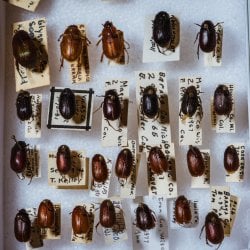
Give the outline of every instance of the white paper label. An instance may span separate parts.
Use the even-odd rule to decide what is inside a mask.
[[[231,232],[235,221],[235,219],[240,205],[241,199],[239,197],[232,195],[230,197],[230,224]]]
[[[40,1],[41,0],[7,0],[7,2],[11,4],[22,8],[30,11],[35,11]]]
[[[16,91],[24,90],[45,86],[50,85],[49,65],[47,64],[43,72],[42,73],[32,72],[32,70],[27,69],[22,66],[19,63],[19,73],[16,67],[15,61],[14,59],[14,64],[16,84]],[[23,22],[18,22],[13,24],[13,35],[16,31],[20,30],[24,30],[29,33],[30,37],[34,38],[40,42],[44,47],[45,51],[48,53],[47,33],[46,26],[46,21],[45,17],[40,19],[31,20]]]

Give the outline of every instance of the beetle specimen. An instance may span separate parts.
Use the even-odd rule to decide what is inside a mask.
[[[187,154],[187,163],[189,171],[191,175],[191,176],[196,177],[203,175],[205,171],[205,167],[204,160],[202,154],[198,148],[194,146],[190,145]]]
[[[43,46],[38,40],[34,38],[32,39],[27,32],[23,30],[18,30],[14,35],[12,41],[13,54],[15,58],[16,64],[16,68],[20,76],[22,77],[22,76],[19,69],[19,64],[24,67],[33,71],[34,72],[42,73],[44,70],[48,62],[48,57],[47,53],[44,48],[44,44]]]
[[[149,152],[148,158],[149,164],[150,162],[150,167],[153,173],[159,175],[163,173],[163,172],[167,172],[169,170],[168,161],[166,157],[162,151],[159,147],[152,147]]]
[[[106,162],[104,158],[101,154],[95,154],[92,159],[92,174],[93,180],[99,183],[103,182],[103,183],[107,180],[108,176],[108,170]]]
[[[219,85],[216,89],[214,93],[214,97],[213,102],[214,110],[217,115],[224,115],[229,116],[229,115],[232,110],[233,103],[231,94],[227,86],[225,85]]]
[[[155,17],[153,21],[153,38],[157,46],[159,53],[165,54],[165,53],[168,49],[169,48],[172,37],[172,28],[171,19],[168,13],[164,11],[160,11]]]
[[[30,240],[31,234],[31,222],[27,213],[25,210],[26,209],[22,209],[16,214],[14,222],[14,232],[16,239],[20,242],[26,242]]]
[[[187,116],[188,118],[192,117],[196,112],[199,106],[200,109],[200,112],[199,117],[200,115],[200,120],[202,119],[203,115],[202,103],[200,97],[199,97],[195,86],[191,85],[184,89],[183,95],[181,99],[181,106],[180,110],[179,115],[182,120],[185,120]]]
[[[73,209],[72,216],[72,226],[73,232],[75,235],[78,234],[87,234],[90,229],[90,217],[84,206],[77,206]]]
[[[133,156],[131,150],[127,148],[125,148],[120,151],[117,157],[115,168],[115,172],[118,178],[118,181],[120,178],[124,178],[127,179],[130,175],[132,170],[133,160]]]
[[[240,165],[239,163],[239,159],[238,154],[236,148],[232,145],[231,145],[227,147],[224,153],[224,166],[225,170],[229,173],[233,173],[233,172],[237,171]]]
[[[125,41],[121,35],[122,32],[116,29],[112,22],[106,21],[104,25],[103,24],[104,27],[101,34],[98,36],[102,38],[96,43],[97,47],[102,40],[102,45],[103,51],[101,57],[101,61],[102,63],[103,59],[104,54],[108,59],[113,60],[118,60],[123,56],[124,50],[127,54],[128,58],[127,63],[129,62],[129,55],[127,51],[128,48],[129,50],[129,44]],[[125,46],[125,42],[128,46],[127,49]]]
[[[136,209],[136,226],[140,229],[144,231],[152,229],[155,227],[156,219],[155,213],[145,204],[144,203],[140,203],[138,207]]]
[[[74,115],[76,111],[76,106],[75,95],[71,89],[69,88],[65,88],[61,93],[59,99],[59,111],[62,117],[66,119],[71,119]]]
[[[192,216],[191,210],[189,202],[186,198],[186,197],[182,195],[183,196],[179,196],[175,202],[175,208],[174,210],[176,222],[180,224],[187,224],[191,222]]]
[[[58,148],[57,152],[56,161],[58,171],[63,174],[67,174],[70,171],[71,167],[71,155],[70,148],[66,145],[62,145]]]
[[[42,201],[39,206],[37,216],[37,223],[40,228],[53,228],[55,223],[55,210],[53,204],[50,200],[46,199]]]
[[[213,244],[218,244],[220,245],[216,248],[218,249],[222,243],[222,242],[224,238],[224,231],[222,223],[223,222],[218,216],[215,212],[209,212],[206,217],[205,219],[205,223],[201,229],[200,238],[205,226],[206,240],[206,244],[210,245],[209,244],[208,241],[212,243]]]
[[[32,107],[31,100],[32,98],[29,92],[21,90],[18,95],[16,101],[16,109],[18,118],[22,121],[28,120],[31,118],[32,114]]]

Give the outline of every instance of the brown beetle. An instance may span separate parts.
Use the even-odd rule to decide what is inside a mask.
[[[175,208],[174,210],[176,222],[180,224],[186,224],[190,223],[191,219],[192,219],[192,215],[190,206],[189,202],[186,198],[186,197],[182,195],[177,198],[175,202]]]
[[[162,151],[159,147],[152,147],[150,150],[148,157],[148,160],[150,164],[150,169],[151,167],[152,172],[158,175],[163,174],[161,173],[166,172],[169,170],[168,161],[166,157]]]
[[[84,206],[77,206],[73,209],[72,216],[72,228],[75,235],[78,234],[87,234],[90,229],[90,217]]]
[[[39,206],[37,216],[37,222],[39,227],[42,228],[53,228],[55,223],[55,210],[53,204],[50,200],[46,199],[42,201]]]
[[[187,163],[189,171],[191,175],[191,176],[196,177],[203,175],[205,171],[205,167],[204,160],[202,154],[198,148],[191,145],[190,144],[187,154]]]
[[[236,148],[232,145],[231,145],[227,147],[224,153],[224,166],[225,170],[229,173],[233,173],[233,172],[237,171],[240,165],[239,163],[239,159],[238,154]]]
[[[67,174],[70,171],[71,167],[71,155],[70,148],[66,145],[60,145],[57,151],[56,162],[58,171],[63,174]]]
[[[102,40],[102,45],[103,51],[101,57],[101,63],[103,60],[103,55],[105,55],[108,59],[113,60],[119,60],[125,51],[127,53],[128,59],[127,64],[129,60],[129,56],[127,50],[127,49],[124,44],[124,43],[128,44],[122,37],[121,34],[122,32],[116,29],[112,22],[106,21],[104,25],[103,24],[104,27],[101,34],[99,36],[103,37],[96,43],[97,47]],[[129,44],[128,46],[129,49]]]
[[[208,241],[212,243],[213,244],[218,244],[220,245],[216,248],[218,249],[222,243],[222,242],[224,238],[224,231],[222,223],[222,221],[215,212],[209,212],[206,217],[205,219],[205,223],[201,229],[200,238],[205,226],[206,238],[206,244],[210,245],[209,244]]]
[[[132,168],[133,162],[133,156],[131,150],[127,148],[123,149],[122,149],[118,155],[116,162],[115,168],[115,172],[118,178],[118,179],[123,178],[127,179],[130,176]]]
[[[106,162],[104,158],[101,154],[95,154],[92,159],[92,176],[94,180],[95,181],[101,183],[99,182],[103,182],[103,183],[107,180],[108,176],[108,170]]]
[[[16,239],[20,242],[26,242],[30,240],[31,234],[31,222],[27,213],[25,210],[26,209],[22,209],[16,214],[14,222],[14,231]]]
[[[156,217],[154,213],[146,204],[142,203],[140,203],[138,207],[136,209],[136,226],[142,230],[144,231],[147,230],[153,229],[155,226],[156,221]]]

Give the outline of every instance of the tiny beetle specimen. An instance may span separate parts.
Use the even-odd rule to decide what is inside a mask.
[[[184,120],[187,117],[192,117],[196,112],[198,107],[200,107],[200,118],[201,120],[203,116],[202,103],[200,97],[199,97],[196,89],[195,86],[191,85],[185,89],[183,95],[181,99],[181,106],[179,114],[180,118]]]
[[[55,210],[53,204],[50,200],[46,199],[42,201],[39,206],[37,216],[37,223],[40,228],[52,228],[54,227],[55,219]]]
[[[104,182],[103,183],[107,180],[108,176],[108,170],[106,162],[104,158],[101,154],[95,154],[92,159],[92,174],[93,180],[100,183],[100,182]]]
[[[214,93],[214,98],[213,102],[214,110],[217,115],[224,115],[229,116],[229,115],[232,110],[233,103],[231,94],[227,86],[225,85],[219,85],[216,89]]]
[[[21,90],[18,95],[16,101],[16,106],[17,114],[18,118],[22,121],[28,120],[31,118],[32,114],[32,107],[31,100],[32,98],[29,92]]]
[[[190,144],[187,154],[187,163],[189,171],[191,175],[191,176],[196,177],[203,175],[205,171],[205,167],[204,160],[202,154],[198,148],[191,145]]]
[[[210,245],[209,244],[208,241],[212,243],[213,244],[218,244],[220,245],[216,248],[218,249],[222,243],[222,242],[224,238],[224,231],[222,223],[223,222],[218,216],[215,212],[209,212],[206,217],[205,219],[205,223],[201,229],[200,238],[205,226],[206,238],[206,244]]]
[[[78,234],[87,234],[90,229],[90,217],[84,206],[77,206],[73,209],[72,216],[72,228],[75,235]]]
[[[146,204],[142,203],[140,203],[138,207],[136,209],[136,226],[140,229],[144,231],[152,229],[155,227],[156,219],[156,217],[154,213]]]
[[[31,234],[31,222],[27,213],[25,210],[26,209],[22,209],[16,214],[14,222],[14,231],[16,239],[20,242],[26,242],[30,240]]]
[[[59,99],[59,111],[62,117],[66,119],[71,119],[74,115],[76,111],[76,106],[75,95],[71,89],[69,88],[65,88],[61,93]]]
[[[70,148],[66,145],[62,145],[58,148],[57,152],[56,161],[58,171],[63,174],[67,174],[70,171],[71,167],[71,155]]]
[[[190,206],[189,202],[186,198],[186,197],[182,195],[183,196],[179,196],[175,202],[175,208],[174,210],[176,222],[180,224],[186,224],[190,223],[191,219],[192,219],[192,215]]]
[[[240,164],[239,163],[239,159],[238,154],[236,148],[232,145],[231,145],[227,147],[224,153],[224,167],[225,169],[228,173],[232,173],[238,170]]]
[[[103,55],[105,55],[108,59],[113,60],[119,60],[125,51],[128,57],[127,64],[129,60],[129,55],[127,51],[127,49],[129,49],[129,44],[123,39],[121,35],[121,31],[117,30],[115,26],[114,26],[112,22],[106,21],[104,25],[103,24],[104,27],[101,34],[98,36],[102,38],[98,41],[97,46],[102,40],[102,45],[103,51],[101,57],[101,63],[103,60]],[[128,48],[126,48],[125,46],[125,42],[128,46]]]

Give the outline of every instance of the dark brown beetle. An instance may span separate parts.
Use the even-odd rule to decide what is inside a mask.
[[[196,112],[198,107],[200,107],[200,119],[202,119],[203,115],[202,107],[202,103],[200,97],[199,97],[195,86],[191,85],[185,89],[183,95],[181,99],[181,106],[180,110],[179,115],[181,118],[181,119],[185,119],[187,117],[192,117]]]
[[[168,161],[166,157],[162,151],[159,147],[152,147],[149,152],[148,158],[149,164],[150,162],[150,167],[153,173],[157,174],[158,175],[163,174],[161,173],[166,172],[169,170]]]
[[[31,222],[27,213],[25,210],[26,209],[22,209],[16,214],[14,222],[14,231],[16,239],[20,242],[26,242],[30,240],[31,234]]]
[[[38,40],[34,38],[32,39],[27,32],[23,30],[19,30],[14,34],[12,42],[13,54],[15,58],[16,62],[16,68],[21,77],[21,75],[19,69],[19,64],[26,68],[39,73],[43,72],[48,62],[48,57],[47,53],[44,48],[44,47]]]
[[[158,97],[156,93],[156,88],[152,86],[147,86],[144,90],[142,96],[142,111],[144,115],[151,119],[156,117],[156,114],[158,117],[159,112],[159,108]]]
[[[53,228],[55,223],[55,210],[53,204],[50,200],[46,199],[42,201],[39,206],[37,216],[37,223],[40,228]]]
[[[130,176],[132,168],[133,162],[133,156],[131,150],[127,148],[125,148],[120,151],[117,157],[115,168],[115,172],[118,178],[118,179],[123,178],[127,179]]]
[[[71,89],[69,88],[65,88],[61,93],[59,99],[59,111],[62,117],[66,119],[71,119],[74,115],[76,111],[76,104],[75,95]]]
[[[63,66],[64,59],[65,59],[70,62],[72,62],[76,60],[78,60],[78,66],[79,68],[82,64],[82,55],[83,47],[88,45],[91,43],[90,42],[86,37],[82,36],[81,32],[77,26],[75,25],[70,25],[59,38],[58,40],[59,42],[62,37],[62,40],[60,44],[61,54],[61,60],[60,71]]]
[[[169,48],[172,37],[172,28],[171,19],[168,13],[164,11],[160,11],[155,17],[153,21],[153,38],[157,46],[158,51],[163,54],[165,54],[165,51]],[[159,47],[160,47],[166,50],[161,50]]]
[[[75,235],[78,234],[87,234],[90,229],[90,217],[88,213],[84,207],[85,206],[77,206],[73,209],[72,216],[72,228]]]
[[[180,224],[187,224],[191,222],[192,216],[191,210],[189,202],[186,198],[186,197],[182,195],[183,196],[179,196],[175,202],[175,210],[174,210],[176,222]]]
[[[214,97],[213,102],[214,110],[217,115],[224,115],[229,116],[229,115],[232,110],[233,103],[231,94],[227,86],[225,85],[219,85],[216,89],[214,93]]]
[[[124,51],[128,54],[127,50],[124,44],[125,43],[129,44],[123,39],[121,35],[121,31],[117,30],[115,26],[111,23],[113,22],[106,21],[104,25],[103,24],[104,27],[101,34],[99,36],[103,37],[98,41],[97,46],[102,40],[102,44],[103,52],[101,56],[101,63],[103,60],[103,55],[105,55],[108,59],[112,60],[116,60],[120,58],[123,54]],[[129,58],[128,56],[128,60],[129,62]]]
[[[67,174],[70,171],[71,167],[71,153],[70,148],[66,145],[62,145],[58,148],[57,153],[56,162],[58,171],[63,174]]]
[[[27,159],[27,144],[23,141],[17,141],[14,135],[12,138],[15,142],[15,145],[12,147],[11,152],[10,165],[12,170],[17,173],[22,173],[25,169],[27,165],[28,160]]]
[[[16,109],[18,118],[22,121],[28,120],[31,118],[32,114],[32,105],[31,101],[32,97],[28,91],[25,91],[21,90],[18,95],[16,101]]]
[[[155,226],[156,221],[156,217],[154,213],[146,204],[142,203],[140,203],[138,207],[136,209],[136,226],[140,229],[144,231],[147,230],[153,229]]]
[[[100,183],[101,182],[105,182],[107,180],[108,176],[108,170],[106,162],[104,158],[101,154],[95,154],[92,159],[92,176],[94,180],[95,181]]]
[[[236,148],[232,145],[231,145],[227,147],[224,153],[224,167],[227,172],[232,173],[238,170],[239,167],[239,165],[240,167],[238,154]]]
[[[204,160],[202,154],[198,148],[191,145],[190,144],[187,154],[187,163],[189,171],[191,175],[191,176],[196,177],[203,175],[205,171],[205,167]]]
[[[200,238],[205,226],[206,237],[206,244],[210,245],[209,244],[208,241],[212,243],[213,244],[218,244],[220,245],[216,248],[218,249],[222,243],[222,242],[224,238],[224,231],[222,223],[222,221],[215,212],[209,212],[206,217],[205,220],[205,225],[204,224],[201,230],[200,237]]]

